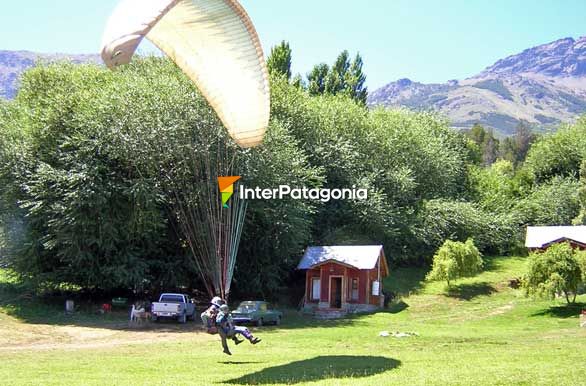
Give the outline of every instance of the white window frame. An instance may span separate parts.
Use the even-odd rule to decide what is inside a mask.
[[[319,277],[312,277],[311,282],[311,300],[314,301],[319,301],[321,296],[321,278]],[[316,289],[316,281],[317,283],[317,292]]]
[[[359,299],[359,285],[360,281],[359,278],[351,278],[350,281],[350,300],[353,301],[358,301]],[[357,284],[355,289],[353,286],[353,283],[355,279]]]

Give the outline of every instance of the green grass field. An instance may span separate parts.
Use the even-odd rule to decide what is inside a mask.
[[[493,258],[488,260],[487,270],[476,277],[458,281],[449,292],[442,283],[425,284],[420,282],[425,272],[413,269],[401,269],[394,272],[385,285],[401,295],[403,299],[384,312],[334,321],[316,321],[288,311],[282,326],[253,329],[264,341],[256,346],[245,343],[233,348],[231,357],[223,354],[217,337],[202,333],[193,325],[162,324],[143,330],[126,330],[123,313],[106,316],[83,313],[70,317],[63,315],[61,309],[19,296],[19,288],[5,277],[0,280],[0,383],[12,384],[143,385],[289,384],[360,385],[420,384],[435,385],[527,384],[586,385],[586,328],[579,329],[579,312],[586,304],[567,307],[563,302],[526,299],[522,292],[508,287],[508,280],[522,274],[525,262],[523,258]],[[419,336],[402,338],[380,337],[379,331],[416,332]],[[586,295],[581,295],[577,301],[586,302]]]

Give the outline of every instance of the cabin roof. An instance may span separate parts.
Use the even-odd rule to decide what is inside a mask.
[[[526,232],[526,237],[525,246],[528,248],[540,248],[556,242],[565,240],[572,241],[583,244],[586,244],[586,226],[528,226]]]
[[[386,274],[388,270],[382,245],[349,245],[347,246],[311,246],[307,248],[303,257],[298,265],[297,269],[310,269],[328,262],[335,262],[350,266],[359,269],[371,269],[375,268],[379,257],[382,257],[382,267]]]

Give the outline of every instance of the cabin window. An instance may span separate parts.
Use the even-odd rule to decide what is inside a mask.
[[[358,300],[359,296],[358,290],[359,286],[358,282],[358,278],[352,278],[351,281],[351,300],[356,301]]]
[[[371,286],[372,292],[370,293],[374,296],[379,296],[380,294],[380,282],[376,280],[371,282]]]
[[[320,278],[312,278],[312,283],[311,300],[319,300],[320,298],[320,288],[321,290]]]

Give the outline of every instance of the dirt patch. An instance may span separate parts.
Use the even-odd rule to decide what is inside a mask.
[[[206,333],[195,324],[181,325],[158,325],[150,324],[139,329],[135,328],[131,329],[125,325],[117,328],[86,327],[69,325],[65,326],[43,325],[32,325],[18,322],[0,323],[0,352],[30,350],[73,349],[108,347],[127,345],[151,344],[158,341],[163,341],[167,342],[181,340],[190,340],[205,341],[217,338]]]
[[[514,308],[514,304],[515,303],[511,302],[510,303],[497,308],[496,308],[487,315],[490,316],[494,316],[503,314],[513,309]]]

